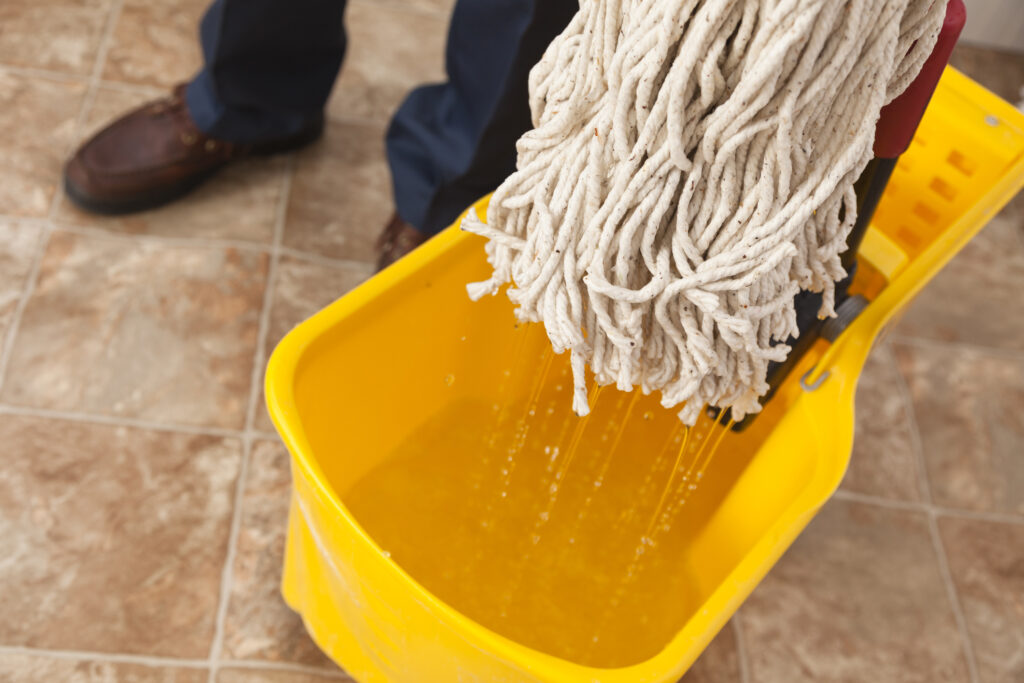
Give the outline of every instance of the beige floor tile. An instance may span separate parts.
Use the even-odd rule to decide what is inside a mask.
[[[278,343],[293,327],[346,293],[367,279],[373,272],[369,266],[354,264],[350,267],[333,267],[316,264],[285,256],[279,262],[274,286],[266,346],[267,358]],[[266,408],[265,398],[262,393],[257,409],[255,426],[258,430],[269,432],[274,429]]]
[[[60,180],[63,157],[73,138],[75,123],[85,91],[85,83],[51,80],[14,74],[0,67],[0,213],[39,217],[46,215]]]
[[[31,262],[39,241],[41,229],[35,226],[20,224],[6,220],[0,220],[0,346],[5,338],[18,303],[27,284],[27,276],[31,267]]]
[[[896,345],[896,354],[911,391],[914,413],[920,435],[933,500],[940,505],[986,511],[1024,513],[1024,401],[1024,360],[965,349],[906,345]]]
[[[215,683],[350,683],[354,683],[353,679],[346,676],[330,676],[326,674],[322,675],[304,672],[227,668],[219,671]]]
[[[298,153],[283,242],[286,246],[324,256],[373,263],[376,259],[375,242],[393,211],[390,177],[384,155],[383,127],[337,123],[330,123],[325,138],[320,144]]]
[[[842,484],[844,490],[888,498],[908,500],[920,500],[918,457],[912,441],[910,420],[900,387],[902,380],[890,349],[882,346],[873,350],[860,377],[856,397],[856,432],[850,465]]]
[[[396,4],[352,3],[347,7],[345,20],[349,44],[344,64],[328,105],[329,113],[338,116],[373,118],[385,123],[407,93],[417,85],[444,80],[444,48],[448,23],[444,16],[407,10]]]
[[[135,664],[47,658],[34,655],[5,653],[0,655],[0,679],[6,683],[194,683],[206,683],[208,675],[207,670],[191,668],[153,667]]]
[[[165,422],[236,428],[244,426],[268,257],[252,252],[131,243],[126,240],[83,236],[57,232],[46,249],[37,287],[27,305],[13,350],[2,399],[19,405],[124,416]]]
[[[727,623],[687,673],[680,679],[679,683],[738,683],[740,679],[740,669],[734,628],[732,623]]]
[[[112,5],[111,0],[49,0],[42,2],[35,0],[4,0],[0,7],[0,63],[28,67],[48,69],[83,75],[89,75],[95,61],[105,22]]]
[[[433,12],[439,14],[446,19],[449,16],[455,5],[455,0],[349,0],[350,7],[359,4],[377,5],[381,4],[385,4],[427,12]]]
[[[58,210],[57,222],[99,227],[116,232],[198,238],[237,239],[269,244],[272,240],[286,165],[285,156],[245,160],[233,164],[185,198],[158,209],[122,216],[99,216],[79,210],[64,197]],[[80,140],[84,140],[122,114],[154,98],[144,94],[100,88]]]
[[[956,47],[950,61],[951,65],[1006,100],[1015,103],[1021,99],[1020,89],[1024,84],[1024,55],[961,44]]]
[[[1024,524],[1005,524],[940,517],[939,527],[960,601],[963,607],[970,637],[978,665],[980,683],[1019,683],[1024,680],[1024,563],[1021,558],[1021,551],[1024,547]]]
[[[752,683],[863,683],[870,680],[891,683],[962,683],[967,680],[965,658],[946,591],[939,572],[925,517],[921,514],[834,500],[821,512],[744,605],[739,617],[744,636]]]
[[[201,658],[207,655],[213,635],[218,593],[228,538],[234,489],[241,461],[241,444],[234,440],[5,415],[0,417],[4,475],[0,480],[0,518],[5,550],[0,566],[0,643],[41,648]]]
[[[224,638],[224,657],[231,659],[254,659],[304,664],[333,670],[337,668],[317,647],[308,636],[300,618],[285,605],[279,593],[291,487],[288,453],[282,444],[260,440],[253,447],[242,506],[242,517],[233,572],[233,582]]]
[[[1007,210],[995,218],[928,284],[911,305],[895,331],[897,335],[962,342],[1003,349],[1024,350],[1024,297],[1019,295],[1024,288],[1024,248],[1014,232],[1020,227],[1014,213]]]
[[[109,80],[166,87],[189,80],[202,64],[198,24],[209,0],[126,0],[112,36],[112,40],[106,59],[103,77]]]

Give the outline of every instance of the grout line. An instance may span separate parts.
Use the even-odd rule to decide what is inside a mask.
[[[373,273],[374,265],[368,262],[350,259],[344,259],[324,256],[287,247],[281,246],[278,250],[279,254],[285,256],[305,261],[313,264],[342,269],[354,269],[367,271],[368,275]]]
[[[263,368],[280,245],[283,235],[284,225],[294,171],[294,156],[289,156],[281,182],[279,199],[275,218],[274,231],[260,316],[256,348],[253,355],[253,364],[250,381],[250,390],[246,413],[242,468],[240,472],[235,494],[235,500],[227,551],[223,569],[214,636],[210,647],[208,683],[215,683],[221,664],[226,617],[229,607],[233,583],[233,572],[241,523],[245,487],[253,448],[252,432],[262,384]]]
[[[119,19],[125,0],[115,0],[107,16],[97,50],[92,70],[89,75],[87,89],[75,120],[72,140],[62,156],[66,158],[78,144],[87,118],[93,107],[99,87],[102,72],[105,66],[107,56],[113,36],[114,29]],[[48,214],[50,221],[54,218],[63,198],[63,188],[60,182],[51,202]]]
[[[112,42],[114,30],[122,12],[125,0],[115,0],[108,15],[98,47],[96,56],[90,78],[94,85],[98,85],[101,79],[106,63],[107,56]]]
[[[885,508],[926,513],[929,512],[929,506],[923,503],[903,500],[883,498],[878,496],[851,491],[844,489],[839,489],[832,495],[835,499],[872,505]]]
[[[148,655],[141,655],[78,650],[43,649],[22,646],[0,645],[0,655],[16,655],[77,662],[86,661],[132,664],[156,668],[179,668],[204,669],[209,666],[208,660]],[[318,675],[330,678],[351,679],[346,673],[339,669],[324,669],[302,664],[264,660],[226,660],[222,663],[224,668],[291,672]]]
[[[0,654],[10,654],[64,660],[80,661],[85,660],[133,664],[155,667],[206,668],[208,664],[207,660],[187,659],[179,659],[171,657],[123,654],[72,650],[37,649],[29,647],[0,645]]]
[[[1024,349],[1017,350],[986,346],[967,342],[938,340],[904,335],[894,332],[887,341],[901,345],[927,349],[964,352],[964,351],[1004,358],[1017,361],[1024,360]]]
[[[961,640],[971,683],[979,683],[980,679],[977,666],[973,643],[970,636],[966,619],[955,584],[953,580],[944,546],[941,539],[935,514],[931,513],[928,517],[929,532],[936,555],[937,564],[943,581]]]
[[[44,217],[21,216],[13,214],[0,213],[0,221],[29,226],[42,230],[47,228],[50,224],[49,220]]]
[[[30,299],[35,290],[38,280],[46,247],[49,241],[50,229],[44,225],[40,229],[32,256],[29,269],[24,279],[21,293],[16,305],[5,336],[0,342],[0,391],[4,385],[17,334],[20,330],[21,322]]]
[[[250,434],[253,439],[266,440],[277,442],[281,440],[280,436],[275,432],[270,432],[254,429],[250,430]],[[1023,519],[1021,523],[1024,523]]]
[[[128,243],[150,243],[166,246],[184,248],[201,248],[234,249],[256,253],[272,254],[274,249],[273,245],[254,241],[196,237],[181,237],[165,235],[118,232],[95,226],[73,224],[58,220],[51,221],[44,218],[24,217],[0,213],[0,221],[12,222],[44,229],[51,227],[55,231],[64,232],[88,237]],[[366,261],[329,257],[281,245],[278,249],[279,255],[335,269],[352,269],[365,271],[369,276],[373,271],[373,263]]]
[[[922,502],[885,498],[839,488],[832,496],[838,499],[892,509],[908,511],[914,511],[937,516],[1004,524],[1013,524],[1020,525],[1024,524],[1024,515],[1012,513],[978,511],[946,507]]]
[[[302,673],[352,681],[351,677],[344,671],[339,668],[331,669],[326,669],[313,666],[294,663],[262,660],[225,660],[221,662],[220,669],[274,670],[279,671]]]
[[[970,683],[980,683],[973,644],[971,640],[957,590],[952,578],[947,556],[939,534],[937,518],[925,461],[923,443],[909,386],[904,375],[897,362],[897,388],[904,402],[911,435],[912,450],[916,455],[918,470],[918,483],[926,509],[929,534],[941,578],[960,638]]]
[[[937,516],[1002,524],[1024,525],[1024,515],[1011,513],[987,512],[964,510],[939,506],[932,506],[932,512]]]
[[[42,79],[66,83],[83,82],[87,82],[90,76],[87,74],[76,74],[51,70],[43,68],[33,67],[28,67],[4,63],[0,63],[0,71],[8,72],[14,75],[37,79]]]
[[[140,419],[99,414],[0,404],[0,414],[62,420],[150,430],[222,438],[243,438],[243,433],[237,430],[182,424],[172,424]]]
[[[218,663],[222,651],[226,618],[230,602],[232,587],[233,568],[237,552],[237,542],[240,530],[244,495],[252,449],[252,439],[246,435],[243,442],[243,455],[234,494],[234,503],[226,555],[222,570],[220,592],[215,620],[214,636],[212,640],[207,663],[210,667],[208,677],[209,683],[214,683],[219,669]]]
[[[747,651],[743,634],[739,621],[740,617],[739,610],[730,621],[733,627],[740,673],[739,683],[747,683],[751,682],[750,665],[747,656]]]
[[[889,361],[896,370],[896,390],[902,400],[910,434],[911,450],[916,455],[915,464],[917,471],[917,483],[922,502],[927,505],[932,505],[933,501],[924,454],[923,444],[916,418],[912,394],[910,388],[891,343],[886,346],[886,352],[889,357]]]
[[[289,156],[280,189],[281,193],[276,212],[273,235],[263,301],[259,321],[259,326],[250,384],[250,392],[247,407],[245,427],[247,433],[251,433],[255,423],[263,375],[263,365],[265,361],[274,291],[276,282],[280,250],[295,167],[294,156]]]
[[[179,237],[168,235],[126,233],[95,226],[80,225],[54,221],[53,230],[111,241],[138,244],[149,243],[168,247],[183,248],[236,249],[234,250],[270,254],[271,246],[254,241],[196,237]]]

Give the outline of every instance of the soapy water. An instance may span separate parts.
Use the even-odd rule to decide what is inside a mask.
[[[625,666],[653,656],[676,634],[696,607],[697,594],[687,568],[687,501],[701,493],[699,484],[727,431],[707,418],[687,429],[653,398],[594,386],[590,391],[591,415],[580,419],[571,412],[570,385],[550,350],[539,358],[515,358],[511,364],[539,369],[518,396],[513,396],[515,371],[510,373],[501,403],[462,400],[448,405],[352,487],[343,500],[358,521],[395,562],[435,595],[474,620],[511,639],[559,657],[594,666]]]

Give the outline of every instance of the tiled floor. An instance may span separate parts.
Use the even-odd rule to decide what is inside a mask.
[[[331,122],[325,142],[293,156],[239,164],[178,205],[128,218],[100,219],[72,209],[58,191],[61,161],[73,144],[117,112],[188,76],[199,62],[195,27],[206,0],[5,0],[0,10],[0,544],[0,682],[302,683],[346,679],[313,645],[277,594],[288,489],[287,457],[264,416],[259,378],[268,351],[289,327],[370,275],[375,233],[391,208],[381,138],[389,113],[413,83],[440,78],[446,14],[452,0],[350,0],[350,57],[329,107]],[[685,678],[689,683],[902,682],[1019,683],[1024,680],[1024,265],[1024,211],[1019,197],[931,285],[871,359],[862,380],[854,461],[841,490]],[[1024,60],[963,47],[955,63],[1010,99],[1024,80]]]

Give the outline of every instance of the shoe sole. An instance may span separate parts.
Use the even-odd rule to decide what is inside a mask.
[[[109,216],[125,215],[158,208],[183,197],[210,179],[231,162],[226,163],[190,177],[180,182],[163,186],[129,197],[114,199],[94,196],[78,187],[65,174],[63,181],[65,195],[76,206],[92,213]],[[301,149],[315,142],[322,136],[324,128],[322,122],[294,139],[254,146],[249,155],[255,157],[268,157]]]

